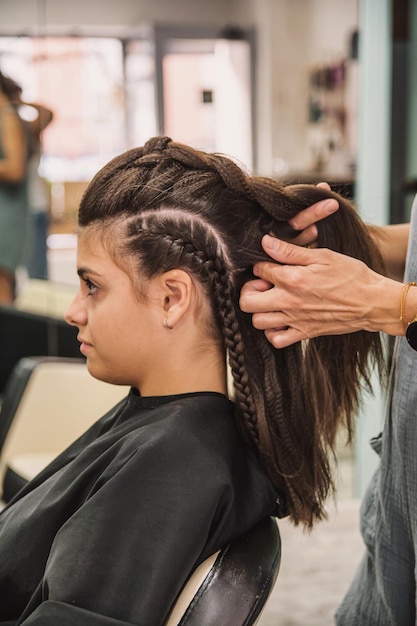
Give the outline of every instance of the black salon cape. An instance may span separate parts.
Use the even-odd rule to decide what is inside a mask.
[[[199,393],[143,399],[132,389],[130,394],[93,426],[24,488],[0,515],[0,624],[52,626],[113,626],[131,624],[146,626],[162,625],[187,576],[200,562],[274,510],[276,495],[268,480],[241,442],[234,425],[233,406],[221,393]]]

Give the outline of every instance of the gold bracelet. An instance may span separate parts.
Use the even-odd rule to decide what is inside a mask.
[[[405,284],[404,284],[402,288],[401,294],[400,305],[400,321],[403,322],[407,323],[404,319],[404,313],[406,296],[407,296],[409,288],[412,286],[416,286],[416,282],[409,282]]]

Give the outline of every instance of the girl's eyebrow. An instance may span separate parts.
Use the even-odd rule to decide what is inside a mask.
[[[78,276],[83,280],[86,274],[90,275],[101,276],[101,274],[93,270],[86,268],[78,268],[77,271]]]

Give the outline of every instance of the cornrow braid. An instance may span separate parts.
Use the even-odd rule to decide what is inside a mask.
[[[185,211],[162,208],[157,212],[144,212],[141,216],[129,219],[127,230],[128,240],[127,250],[129,254],[137,254],[139,250],[141,272],[149,279],[156,275],[162,266],[165,271],[175,268],[187,269],[204,285],[209,285],[205,289],[211,303],[213,313],[224,339],[234,383],[237,414],[246,440],[257,450],[259,443],[259,436],[255,409],[246,368],[243,341],[233,303],[236,299],[233,284],[233,273],[224,243],[209,223]]]
[[[351,436],[363,384],[370,386],[371,373],[375,366],[384,371],[383,350],[378,334],[362,331],[348,335],[317,338],[276,351],[263,334],[253,327],[251,317],[239,309],[239,295],[243,284],[253,277],[253,263],[270,258],[262,250],[261,239],[266,232],[285,239],[294,234],[287,221],[300,211],[325,198],[337,198],[340,210],[317,223],[319,244],[360,259],[377,271],[383,271],[381,257],[354,207],[342,197],[328,190],[311,185],[286,186],[267,178],[251,176],[225,155],[207,154],[163,137],[155,137],[140,148],[129,150],[109,162],[91,181],[81,201],[79,212],[80,228],[95,225],[102,230],[113,224],[125,225],[111,243],[117,254],[129,254],[136,259],[141,274],[149,278],[170,269],[182,268],[194,276],[211,304],[213,330],[217,339],[221,330],[228,354],[234,380],[238,422],[244,437],[256,452],[264,469],[284,501],[293,522],[311,526],[326,515],[326,501],[334,488],[331,469],[337,434],[342,424]]]
[[[250,442],[254,444],[257,452],[259,447],[259,433],[256,414],[245,358],[244,343],[233,303],[235,300],[231,286],[226,265],[220,260],[218,272],[219,280],[213,282],[216,307],[223,319],[222,327],[224,335],[225,345],[227,349],[234,382],[235,396],[244,427],[249,435]]]

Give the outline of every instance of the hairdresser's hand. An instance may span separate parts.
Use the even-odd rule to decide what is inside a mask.
[[[290,226],[296,230],[301,231],[299,235],[291,239],[291,243],[301,246],[312,247],[316,247],[318,234],[316,223],[338,210],[339,205],[336,199],[326,199],[316,203],[299,213],[289,221]],[[323,181],[316,186],[330,190],[330,186]]]
[[[243,311],[253,314],[253,323],[255,327],[264,331],[269,341],[277,348],[283,348],[304,339],[325,335],[345,334],[359,330],[380,331],[395,335],[404,334],[404,324],[399,321],[399,312],[402,284],[374,272],[361,261],[326,249],[306,249],[266,235],[262,241],[263,248],[273,259],[284,265],[271,262],[260,262],[255,265],[254,272],[261,279],[248,282],[242,289],[240,304]],[[417,311],[417,287],[412,289],[416,291],[410,298],[408,315],[413,315],[411,298],[415,298]]]

